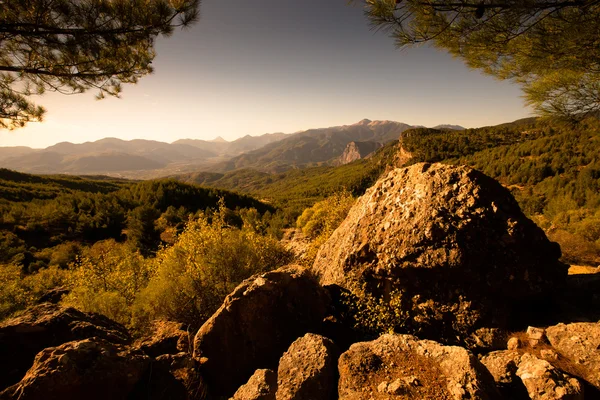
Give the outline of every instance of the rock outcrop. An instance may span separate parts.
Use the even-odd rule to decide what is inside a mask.
[[[566,276],[568,268],[559,262],[560,248],[548,240],[542,230],[524,216],[511,194],[496,181],[473,169],[446,165],[421,163],[410,167],[392,170],[372,187],[354,205],[346,219],[319,251],[313,269],[322,285],[334,284],[358,294],[393,304],[399,323],[395,329],[450,343],[465,343],[470,335],[481,327],[507,327],[512,306],[545,293],[561,284]]]
[[[201,361],[203,373],[212,394],[231,396],[258,368],[276,369],[279,359],[294,340],[308,332],[318,332],[324,318],[328,315],[330,299],[328,294],[303,267],[289,266],[274,271],[250,278],[239,285],[225,300],[222,306],[200,329],[194,338],[194,356]]]
[[[277,400],[337,400],[337,359],[340,353],[336,345],[329,339],[319,335],[309,333],[293,342],[289,348],[280,359],[277,374],[277,391],[276,396]]]
[[[116,344],[124,344],[129,343],[131,339],[126,329],[121,325],[103,316],[92,313],[84,313],[74,309],[62,307],[48,302],[28,308],[21,316],[6,321],[0,324],[0,353],[3,359],[12,360],[8,362],[0,362],[0,390],[18,382],[32,365],[37,353],[47,348],[59,346],[64,343],[94,337]]]
[[[527,390],[520,379],[517,375],[517,371],[521,360],[521,354],[517,351],[509,350],[507,351],[495,351],[485,355],[481,359],[482,364],[487,368],[492,375],[500,392],[505,399],[518,400],[528,400],[529,398]]]
[[[183,352],[188,352],[190,345],[190,336],[187,331],[183,330],[183,325],[181,324],[169,321],[156,321],[153,325],[151,330],[152,334],[137,341],[134,346],[139,348],[147,354],[153,357],[157,357],[166,354],[177,354]]]
[[[568,358],[576,365],[581,373],[582,377],[597,388],[600,389],[600,322],[595,323],[582,323],[560,324],[549,327],[545,330],[545,335],[552,346],[562,355]]]
[[[40,399],[54,400],[71,399],[101,400],[110,399],[127,399],[134,390],[136,385],[145,372],[151,359],[139,350],[133,350],[127,346],[114,344],[99,338],[68,342],[56,347],[50,347],[43,350],[36,356],[32,366],[20,382],[8,388],[0,394],[1,399],[35,400]]]
[[[444,346],[431,340],[422,340],[410,335],[394,335],[386,334],[373,341],[353,344],[350,349],[341,355],[338,364],[340,374],[338,388],[339,400],[411,398],[412,399],[450,400],[473,399],[500,399],[492,377],[486,369],[473,354],[463,348],[455,346]]]
[[[552,366],[549,362],[540,359],[531,354],[524,354],[521,358],[518,369],[516,373],[526,387],[531,400],[584,400],[582,386],[578,380],[566,374]]]
[[[332,163],[336,166],[344,165],[354,161],[362,159],[367,158],[377,150],[382,147],[382,143],[366,141],[368,142],[360,142],[352,141],[346,145],[345,149],[341,156]]]

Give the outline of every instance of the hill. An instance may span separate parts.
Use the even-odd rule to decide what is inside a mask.
[[[64,176],[40,176],[21,173],[0,168],[0,264],[10,262],[21,265],[25,270],[34,270],[55,262],[58,253],[69,253],[64,262],[72,261],[81,248],[102,240],[111,239],[118,241],[127,240],[145,254],[150,254],[163,242],[168,242],[168,237],[160,237],[165,232],[171,235],[181,230],[190,216],[219,208],[221,203],[230,210],[230,223],[239,225],[241,221],[237,210],[255,208],[260,215],[275,212],[273,207],[247,196],[220,189],[202,187],[173,180],[157,180],[138,182],[122,180]]]
[[[319,129],[313,129],[297,133],[280,141],[266,145],[262,148],[240,155],[217,165],[210,171],[223,172],[233,171],[237,169],[252,168],[263,172],[280,173],[293,168],[301,168],[329,163],[340,157],[350,142],[369,142],[387,143],[399,138],[400,134],[412,126],[403,123],[390,121],[371,121],[365,119],[355,124]]]
[[[137,139],[128,141],[115,138],[105,138],[97,141],[78,144],[64,142],[39,150],[26,147],[14,147],[0,148],[0,166],[22,172],[48,174],[65,173],[77,175],[86,174],[109,174],[115,176],[144,179],[167,175],[173,172],[208,168],[212,165],[247,151],[253,150],[289,136],[281,132],[259,136],[246,136],[231,142],[220,140],[208,141],[185,139],[170,144],[158,141]]]
[[[283,209],[291,222],[306,208],[311,206],[316,202],[342,190],[347,190],[355,195],[360,195],[375,181],[386,168],[393,164],[397,151],[397,141],[393,141],[382,147],[371,158],[358,160],[348,164],[337,167],[328,165],[298,169],[292,169],[281,173],[271,174],[251,169],[244,169],[223,173],[208,173],[202,172],[175,176],[177,180],[246,193]]]
[[[591,118],[576,125],[568,125],[529,118],[499,125],[460,131],[447,129],[415,128],[403,131],[400,144],[390,143],[375,153],[371,158],[360,160],[338,167],[327,165],[290,170],[278,173],[270,173],[249,168],[221,173],[196,173],[178,176],[177,179],[244,192],[283,208],[291,220],[305,208],[344,188],[358,196],[384,171],[393,166],[407,165],[423,161],[467,165],[480,170],[499,181],[511,190],[524,212],[543,228],[551,238],[561,244],[566,261],[594,266],[600,264],[600,192],[600,143],[598,119]]]

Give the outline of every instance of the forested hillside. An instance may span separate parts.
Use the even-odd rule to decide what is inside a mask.
[[[304,209],[311,206],[316,202],[341,191],[346,190],[357,196],[363,194],[366,189],[372,185],[386,168],[393,164],[397,151],[398,141],[392,141],[382,148],[372,157],[337,167],[331,166],[325,166],[296,169],[276,174],[271,174],[250,169],[242,169],[222,174],[202,172],[182,175],[178,175],[176,179],[186,182],[231,190],[235,190],[250,194],[255,197],[266,201],[280,208],[294,220]]]
[[[0,169],[0,262],[13,262],[30,271],[54,264],[65,266],[76,257],[81,248],[101,240],[112,239],[121,242],[127,240],[144,254],[152,254],[167,235],[181,230],[188,217],[209,209],[216,209],[221,198],[229,210],[255,208],[261,215],[268,211],[273,212],[274,208],[245,195],[240,195],[218,189],[209,189],[170,180],[135,182],[122,180],[58,176],[37,176]]]
[[[464,164],[480,170],[510,188],[524,212],[545,229],[549,237],[561,244],[566,261],[591,265],[600,265],[600,124],[597,118],[590,118],[577,124],[570,124],[542,121],[523,121],[519,123],[457,132],[445,132],[429,130],[417,130],[409,132],[402,141],[402,146],[414,156],[409,163],[423,161],[440,161],[453,164]]]

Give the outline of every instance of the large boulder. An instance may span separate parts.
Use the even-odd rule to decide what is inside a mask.
[[[486,369],[470,351],[456,346],[445,346],[430,340],[422,340],[410,335],[395,335],[385,334],[374,341],[354,343],[338,360],[339,378],[338,391],[340,400],[383,399],[408,398],[406,399],[457,400],[469,399],[474,400],[500,399],[492,377]]]
[[[563,282],[567,274],[567,267],[559,262],[560,248],[546,238],[545,233],[523,214],[511,194],[496,181],[475,170],[466,167],[421,163],[405,168],[392,170],[372,187],[354,205],[346,219],[321,248],[312,269],[322,285],[337,285],[354,293],[360,298],[373,300],[370,304],[392,304],[398,330],[450,343],[467,343],[469,336],[482,327],[507,327],[512,306],[526,303],[528,299],[545,293]]]
[[[231,396],[258,368],[276,369],[280,358],[294,340],[308,332],[318,332],[329,311],[330,298],[326,290],[321,287],[304,268],[297,266],[287,266],[274,271],[250,278],[241,283],[225,300],[222,306],[200,329],[194,338],[194,356],[201,361],[203,372],[211,393],[218,396]]]
[[[339,351],[336,345],[329,339],[323,336],[309,333],[293,342],[289,348],[280,359],[277,373],[278,381],[276,396],[277,400],[333,400],[337,398],[337,362]]]
[[[99,314],[81,312],[72,308],[67,308],[48,303],[44,303],[29,308],[16,318],[10,319],[0,324],[0,352],[3,360],[0,364],[0,390],[18,382],[32,365],[36,354],[48,347],[55,347],[67,342],[94,337],[101,338],[111,343],[120,344],[129,343],[131,339],[126,329],[121,325]]]
[[[569,359],[576,365],[580,375],[586,380],[596,387],[600,389],[600,322],[595,323],[582,323],[560,324],[546,328],[545,333],[547,338],[550,343],[560,354]]]
[[[49,400],[76,399],[97,400],[112,399],[128,399],[135,391],[136,385],[144,374],[150,362],[149,357],[139,350],[133,350],[127,346],[114,344],[102,339],[94,338],[65,343],[57,347],[50,347],[43,350],[36,356],[32,366],[21,381],[0,393],[0,399],[10,399],[31,400],[44,399]]]

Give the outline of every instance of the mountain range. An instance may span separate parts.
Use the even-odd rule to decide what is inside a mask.
[[[246,136],[230,142],[219,137],[213,140],[182,139],[171,143],[140,139],[128,141],[112,138],[78,144],[63,142],[44,149],[34,149],[27,147],[0,147],[0,166],[23,172],[44,174],[61,173],[78,175],[85,174],[104,174],[113,176],[142,179],[159,177],[194,171],[225,172],[246,168],[272,173],[309,166],[335,164],[351,142],[370,142],[373,149],[400,137],[401,133],[414,127],[400,122],[388,121],[372,121],[365,119],[355,124],[308,130],[291,134],[274,133],[257,136]],[[437,128],[458,129],[463,127],[444,125]]]

